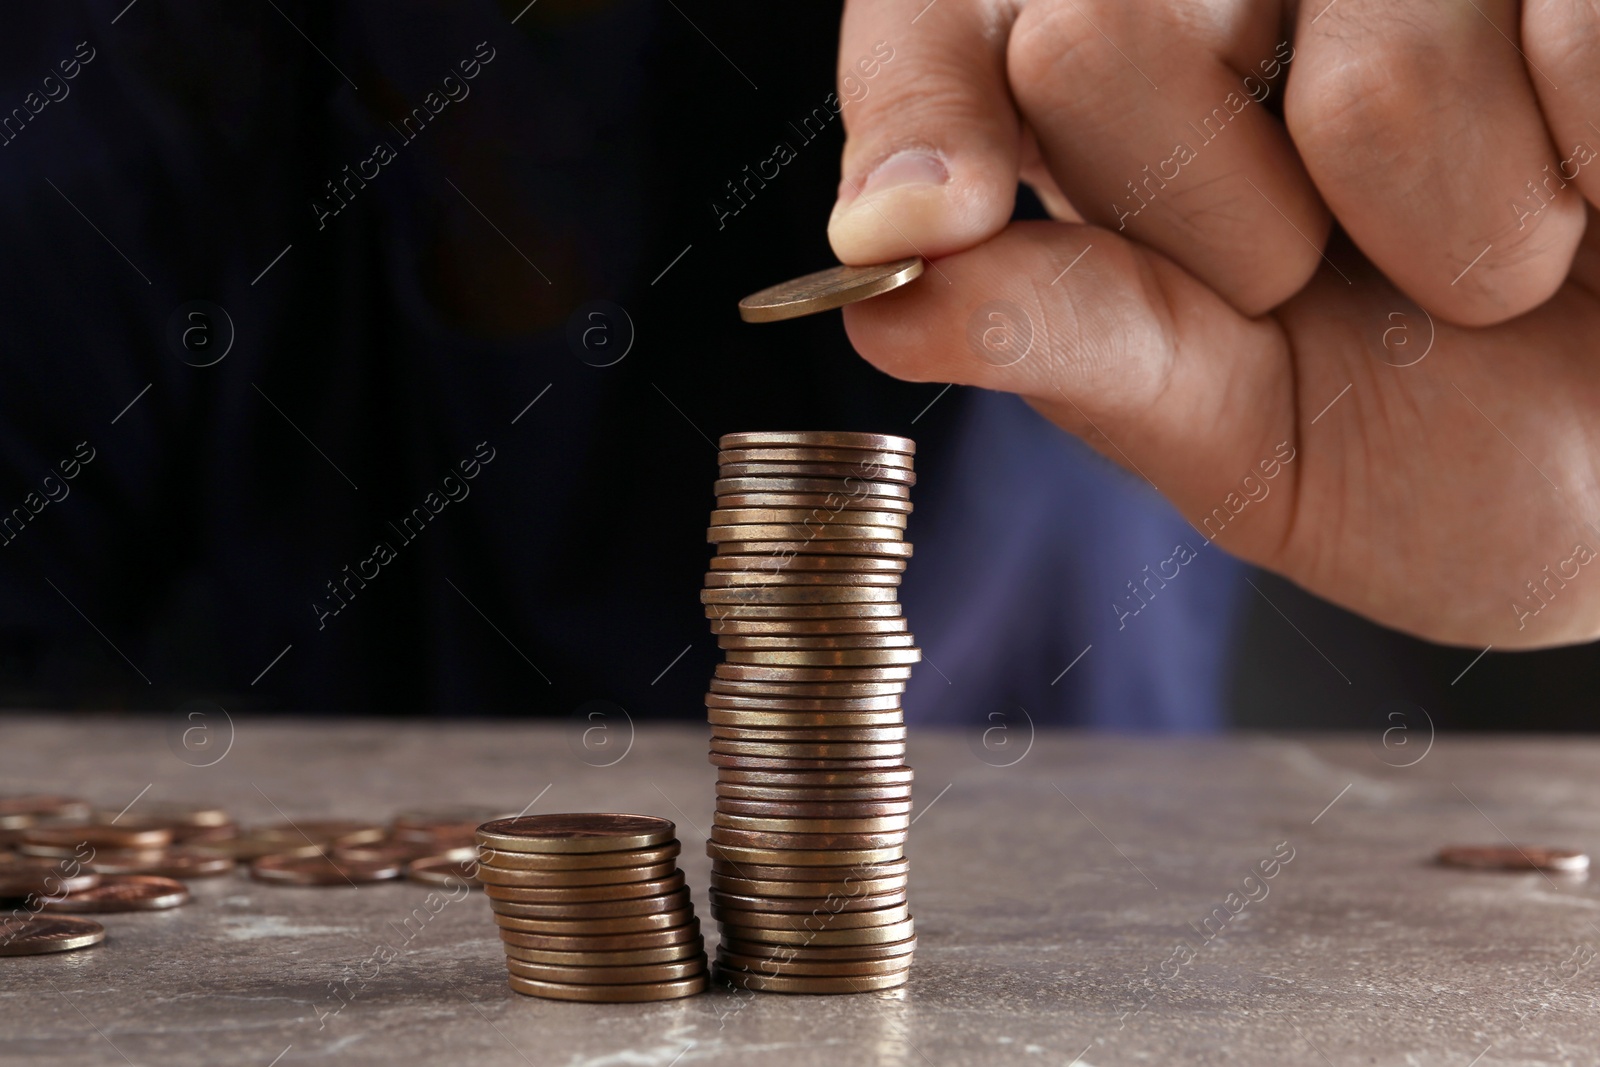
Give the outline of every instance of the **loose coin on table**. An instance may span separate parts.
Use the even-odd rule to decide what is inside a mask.
[[[107,875],[95,886],[46,903],[43,910],[58,913],[102,913],[159,910],[177,907],[190,901],[190,892],[182,882],[167,877],[138,875]]]
[[[100,923],[90,920],[56,916],[22,917],[0,917],[0,956],[34,955],[79,949],[100,943],[105,937],[105,929]]]
[[[1441,865],[1478,869],[1535,870],[1568,873],[1587,871],[1590,865],[1590,857],[1581,851],[1541,846],[1451,846],[1441,849],[1436,858]]]

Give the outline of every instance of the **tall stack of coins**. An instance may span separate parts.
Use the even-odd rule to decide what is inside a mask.
[[[623,814],[554,814],[493,820],[477,827],[478,877],[488,897],[504,943],[511,988],[519,993],[559,1000],[598,1002],[633,1002],[671,999],[702,992],[709,983],[703,941],[683,874],[675,862],[680,850],[673,822],[655,817]]]
[[[709,540],[718,546],[701,599],[724,654],[706,699],[712,731],[710,761],[719,768],[715,819],[707,849],[713,860],[711,911],[720,923],[719,975],[743,988],[796,993],[858,993],[902,985],[908,977],[915,940],[907,902],[908,865],[903,852],[909,826],[912,769],[904,765],[906,731],[899,697],[919,656],[896,597],[911,546],[905,539],[915,444],[907,438],[862,433],[741,433],[723,436]]]

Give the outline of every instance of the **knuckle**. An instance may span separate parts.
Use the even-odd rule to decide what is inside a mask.
[[[1300,79],[1292,77],[1285,96],[1285,121],[1292,139],[1313,170],[1365,172],[1374,157],[1396,159],[1410,140],[1407,132],[1414,121],[1414,110],[1408,106],[1410,94],[1391,66],[1371,58],[1351,56],[1333,65],[1312,71],[1302,70]]]
[[[1045,93],[1059,94],[1062,87],[1101,79],[1109,67],[1102,41],[1093,26],[1121,19],[1118,11],[1101,0],[1074,0],[1074,4],[1038,3],[1026,5],[1017,19],[1007,44],[1006,65],[1016,94],[1025,107],[1029,99],[1037,99]]]

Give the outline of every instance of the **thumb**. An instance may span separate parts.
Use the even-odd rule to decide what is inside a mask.
[[[1291,527],[1293,506],[1243,508],[1241,491],[1255,498],[1264,477],[1292,503],[1296,489],[1294,381],[1286,339],[1272,320],[1248,320],[1174,263],[1100,228],[1058,223],[1015,223],[987,243],[935,262],[919,282],[844,309],[849,338],[864,358],[891,375],[908,380],[952,382],[1020,394],[1053,421],[1156,487],[1210,540],[1227,528],[1221,545],[1246,558],[1269,563]]]
[[[829,238],[836,256],[845,263],[868,264],[916,255],[938,256],[975,245],[1001,230],[1012,213],[1018,174],[1020,142],[1019,122],[1005,76],[1006,40],[1016,14],[1014,0],[930,4],[925,0],[850,0],[843,19],[839,59],[839,97],[847,135],[838,200],[829,222]]]

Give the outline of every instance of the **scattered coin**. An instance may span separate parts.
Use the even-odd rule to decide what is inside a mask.
[[[409,880],[425,884],[453,887],[464,884],[472,888],[481,888],[482,883],[477,880],[479,865],[475,859],[460,859],[448,854],[413,859],[405,868],[405,875]]]
[[[288,849],[298,849],[314,846],[322,850],[370,844],[383,840],[387,833],[385,826],[361,821],[333,819],[304,819],[291,822],[252,829],[243,835],[253,841]]]
[[[1480,869],[1519,870],[1539,870],[1568,873],[1587,871],[1590,864],[1589,856],[1581,851],[1541,846],[1509,846],[1449,846],[1440,850],[1437,859],[1442,865]]]
[[[183,883],[172,878],[140,875],[108,875],[99,884],[45,904],[44,911],[64,913],[101,913],[135,911],[163,910],[179,906],[189,901],[190,893]]]
[[[51,916],[21,917],[0,917],[0,956],[34,955],[79,949],[100,943],[105,937],[105,928],[100,924],[92,920]]]
[[[171,827],[123,827],[106,824],[85,823],[67,826],[37,826],[23,831],[19,843],[75,852],[84,845],[94,848],[164,848],[172,843],[173,835]]]
[[[309,856],[267,855],[251,862],[250,875],[258,881],[299,886],[325,886],[356,885],[400,878],[404,867],[397,861],[337,859],[321,854]]]
[[[747,322],[770,322],[812,314],[864,300],[907,284],[923,272],[926,263],[920,256],[883,264],[867,266],[838,265],[772,286],[747,296],[739,302],[740,317]],[[752,444],[751,437],[772,439],[783,435],[734,434],[723,437],[725,449]],[[791,436],[805,439],[798,444],[808,445],[822,438],[839,439],[849,434],[796,434]]]
[[[141,850],[121,850],[107,849],[98,851],[87,865],[88,869],[107,875],[142,875],[186,879],[212,877],[229,873],[236,867],[236,861],[230,854],[212,849],[190,846],[175,846],[154,852],[153,856]]]

